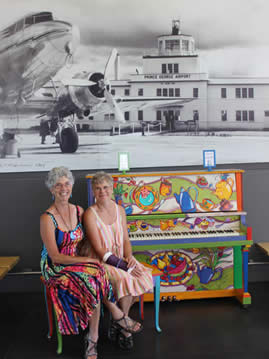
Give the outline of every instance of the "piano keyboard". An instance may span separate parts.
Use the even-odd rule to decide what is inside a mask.
[[[169,239],[198,238],[215,237],[219,236],[223,237],[240,236],[240,232],[230,229],[226,229],[228,230],[196,231],[187,231],[183,232],[169,231],[156,232],[134,233],[129,233],[129,236],[130,240],[160,240]]]

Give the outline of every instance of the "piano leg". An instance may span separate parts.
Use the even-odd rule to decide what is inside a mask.
[[[162,331],[159,326],[159,312],[160,294],[160,275],[156,275],[155,277],[154,275],[154,297],[155,315],[155,325],[156,331],[160,333]]]

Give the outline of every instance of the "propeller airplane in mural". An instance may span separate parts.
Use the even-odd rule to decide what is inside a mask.
[[[123,111],[140,110],[152,107],[171,105],[179,105],[193,100],[193,98],[157,97],[117,97],[112,95],[108,74],[115,70],[119,55],[116,49],[112,50],[103,73],[83,71],[68,79],[61,79],[61,85],[57,87],[52,79],[63,66],[71,63],[71,59],[80,42],[80,35],[77,27],[67,22],[54,20],[51,12],[41,12],[27,15],[0,32],[1,41],[0,50],[0,115],[9,116],[15,115],[24,116],[36,114],[36,118],[39,120],[45,117],[47,121],[55,121],[57,128],[57,140],[63,153],[71,153],[76,152],[79,143],[76,122],[77,118],[85,118],[91,114],[114,113],[116,123],[125,123]],[[42,87],[50,81],[55,94],[43,92]],[[7,142],[14,139],[14,130],[11,134],[3,129],[7,136],[2,136]]]

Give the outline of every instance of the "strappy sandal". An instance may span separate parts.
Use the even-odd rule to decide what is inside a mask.
[[[127,337],[120,331],[118,335],[118,339],[117,342],[120,348],[124,350],[131,350],[133,348],[134,344],[133,340],[133,336],[131,335]]]
[[[85,337],[85,349],[84,358],[87,359],[90,357],[91,357],[95,356],[96,358],[97,359],[97,342],[94,342],[91,338],[87,337]]]
[[[121,330],[122,329],[126,330],[125,331],[130,333],[133,334],[139,333],[143,328],[142,324],[138,322],[133,320],[127,316],[125,315],[123,315],[123,317],[117,320],[113,320],[113,322],[114,326]],[[138,330],[134,328],[138,325],[139,324]],[[119,322],[121,322],[122,320],[123,324]]]
[[[113,319],[111,319],[109,324],[108,333],[108,339],[115,342],[117,340],[118,332],[118,326],[114,323]]]

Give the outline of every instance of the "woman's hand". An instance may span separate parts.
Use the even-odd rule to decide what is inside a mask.
[[[130,273],[135,277],[140,277],[142,275],[143,271],[140,263],[139,263],[132,255],[127,258],[126,259],[128,268],[132,268],[131,272]]]

